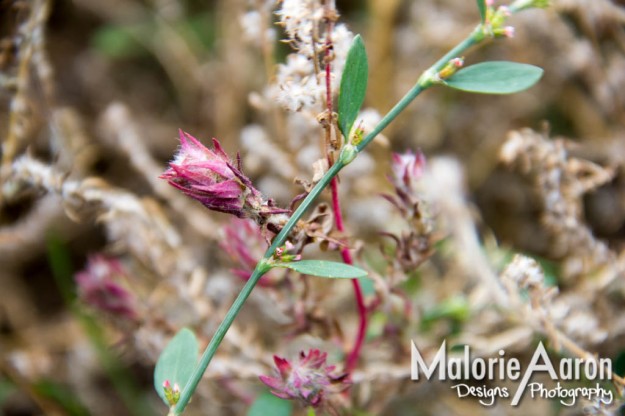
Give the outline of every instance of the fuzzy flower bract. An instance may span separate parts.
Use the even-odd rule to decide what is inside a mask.
[[[272,377],[261,375],[260,380],[270,388],[272,393],[278,397],[285,399],[294,399],[299,401],[305,406],[318,407],[322,405],[325,395],[339,392],[347,388],[347,374],[337,375],[332,374],[336,366],[326,365],[327,354],[317,349],[310,349],[307,354],[301,351],[297,361],[292,361],[276,356],[273,357],[277,368],[276,376]]]
[[[195,199],[211,210],[232,214],[240,218],[251,218],[258,221],[262,218],[275,214],[284,213],[289,211],[274,207],[271,201],[265,201],[249,179],[241,171],[240,160],[237,156],[236,165],[225,152],[217,139],[213,139],[214,150],[209,149],[192,136],[187,133],[180,131],[180,148],[169,168],[160,177],[167,180],[169,184],[179,189],[188,196]]]

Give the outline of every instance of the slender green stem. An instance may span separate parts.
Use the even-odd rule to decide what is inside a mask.
[[[175,408],[176,415],[182,414],[209,364],[231,325],[259,280],[271,267],[266,261],[272,256],[276,249],[284,243],[290,232],[300,218],[317,197],[342,168],[345,165],[340,160],[333,165],[302,202],[285,225],[281,231],[274,239],[273,243],[257,266],[228,311],[202,355],[198,364],[191,378],[185,387]]]
[[[339,160],[330,168],[293,213],[262,258],[230,308],[205,350],[191,378],[185,387],[174,410],[175,414],[179,415],[183,412],[210,362],[232,323],[242,308],[245,302],[260,279],[272,267],[267,262],[273,255],[276,249],[284,244],[289,234],[304,213],[342,168],[352,161],[357,154],[363,149],[423,91],[433,84],[424,81],[426,74],[435,74],[452,59],[458,56],[464,51],[481,40],[477,27],[474,32],[450,51],[422,75],[419,81],[385,116],[375,128],[357,146],[347,145],[343,148]]]
[[[437,70],[441,69],[451,60],[457,57],[460,57],[460,55],[472,46],[478,43],[484,39],[483,30],[483,25],[479,24],[469,36],[459,43],[435,63],[432,67]]]
[[[356,150],[359,152],[363,149],[383,130],[422,92],[433,84],[424,81],[428,74],[434,75],[439,71],[452,59],[457,57],[469,48],[480,41],[479,35],[481,28],[480,24],[472,33],[472,34],[457,45],[448,52],[431,67],[423,73],[416,85],[390,110],[369,134],[356,146]]]
[[[179,415],[184,411],[205,371],[231,325],[255,286],[263,275],[271,267],[261,260],[235,300],[222,321],[202,355],[198,364],[191,378],[181,393],[180,398],[174,410],[175,415]]]
[[[328,185],[331,181],[345,165],[344,160],[340,159],[330,167],[330,168],[302,202],[291,216],[288,222],[284,226],[279,234],[274,239],[272,244],[264,255],[264,259],[267,259],[271,257],[277,248],[284,244],[290,232],[308,208],[318,196]]]

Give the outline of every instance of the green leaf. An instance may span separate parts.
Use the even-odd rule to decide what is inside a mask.
[[[249,409],[246,416],[265,416],[269,415],[274,416],[290,416],[293,410],[291,401],[286,400],[279,398],[268,392],[264,392],[258,396]]]
[[[522,91],[532,86],[541,78],[543,71],[541,68],[531,65],[519,63],[503,61],[492,61],[473,65],[462,69],[445,81],[445,85],[459,90],[478,93],[499,94],[508,94]]]
[[[155,389],[164,402],[169,406],[164,394],[163,383],[167,380],[173,385],[177,383],[182,391],[192,375],[197,363],[198,353],[198,342],[193,332],[187,328],[182,328],[168,344],[160,356],[156,365],[154,373],[154,385]]]
[[[480,14],[482,24],[483,23],[485,22],[486,14],[486,5],[485,0],[477,0],[477,3]]]
[[[330,278],[359,278],[367,276],[367,272],[359,268],[339,262],[335,262],[318,260],[303,260],[298,262],[278,263],[275,267],[289,268],[300,273],[314,276]]]
[[[361,37],[358,34],[353,41],[347,56],[341,81],[338,102],[338,119],[339,127],[344,136],[347,138],[359,112],[364,100],[366,91],[368,74],[368,62],[365,47]]]

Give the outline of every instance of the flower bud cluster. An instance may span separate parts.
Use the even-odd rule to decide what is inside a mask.
[[[160,177],[192,198],[196,199],[209,209],[234,215],[240,218],[250,218],[259,223],[265,223],[270,216],[277,214],[287,213],[290,211],[275,207],[271,200],[266,201],[248,178],[241,171],[240,160],[237,156],[236,165],[223,150],[218,140],[213,138],[214,150],[208,149],[196,139],[187,133],[180,131],[180,138],[181,146],[170,166]]]
[[[292,399],[300,401],[305,406],[320,407],[326,395],[342,391],[348,387],[347,374],[334,375],[335,366],[326,365],[327,354],[317,349],[310,349],[308,353],[300,352],[298,360],[293,362],[277,356],[273,356],[277,371],[274,377],[260,375],[260,380],[270,388],[272,393],[278,397],[285,399]]]

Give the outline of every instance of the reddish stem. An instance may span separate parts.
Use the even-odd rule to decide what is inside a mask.
[[[365,338],[367,323],[367,309],[365,303],[364,297],[360,283],[358,279],[351,279],[353,286],[354,294],[360,320],[356,339],[353,348],[346,358],[346,371],[349,373],[356,367]],[[332,204],[334,213],[336,229],[340,232],[344,232],[344,227],[338,192],[338,182],[336,177],[331,180]],[[355,264],[348,247],[343,247],[340,252],[344,263],[351,265]]]
[[[333,108],[331,79],[332,41],[331,36],[334,26],[334,22],[332,17],[334,10],[333,2],[326,0],[326,11],[328,18],[326,30],[325,53],[324,61],[325,65],[326,102],[329,120],[326,130],[326,143],[330,143],[333,121]],[[365,336],[367,323],[367,310],[363,294],[360,283],[357,279],[351,279],[353,286],[354,294],[360,321],[356,339],[353,348],[346,358],[346,372],[350,373],[355,367],[358,362]],[[334,214],[336,229],[342,234],[345,230],[342,215],[338,190],[338,181],[336,176],[330,182],[332,197],[332,206]],[[344,263],[351,265],[355,264],[348,247],[344,246],[340,251]],[[328,162],[332,165],[331,149],[327,149]]]

